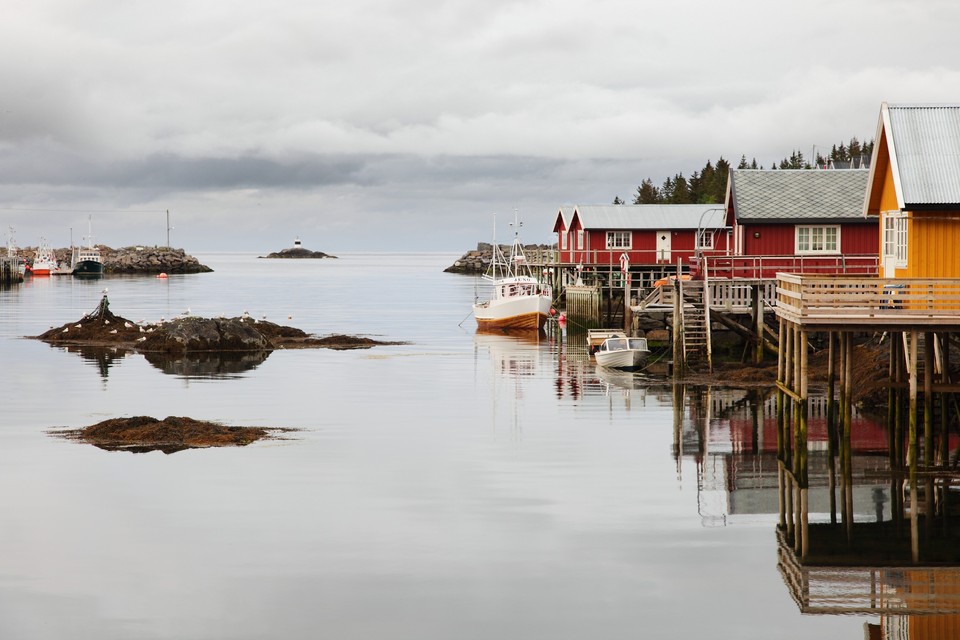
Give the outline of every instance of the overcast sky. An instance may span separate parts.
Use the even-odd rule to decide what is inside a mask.
[[[678,171],[688,175],[721,155],[735,164],[743,153],[766,167],[797,149],[807,155],[853,137],[873,138],[881,103],[960,102],[960,2],[931,0],[692,1],[684,3],[625,0],[482,1],[176,0],[4,0],[0,31],[0,210],[3,238],[13,224],[18,245],[36,245],[41,235],[59,247],[86,234],[88,214],[92,214],[96,241],[113,246],[166,243],[166,210],[171,211],[171,244],[191,250],[269,251],[284,248],[299,234],[305,247],[328,252],[397,249],[458,252],[490,238],[493,212],[503,224],[519,209],[527,242],[546,242],[559,205],[609,203],[617,194],[628,201],[646,176],[657,184]]]

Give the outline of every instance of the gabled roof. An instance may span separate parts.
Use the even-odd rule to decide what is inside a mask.
[[[561,228],[569,230],[572,220],[575,207],[573,206],[561,206],[555,219],[553,231],[555,233],[559,232]]]
[[[869,172],[864,170],[757,170],[735,169],[730,172],[727,200],[727,207],[739,223],[807,223],[864,222],[863,205]]]
[[[960,105],[890,105],[882,103],[869,184],[874,185],[875,172],[886,168],[886,162],[874,170],[878,156],[887,160],[892,172],[898,203],[901,210],[934,209],[945,206],[952,208],[960,207]],[[870,210],[869,197],[865,202],[864,211]],[[875,177],[882,180],[882,173]]]
[[[574,216],[579,218],[582,228],[589,230],[639,230],[717,229],[725,227],[723,205],[699,204],[684,205],[672,204],[643,204],[641,205],[578,205],[575,209]]]

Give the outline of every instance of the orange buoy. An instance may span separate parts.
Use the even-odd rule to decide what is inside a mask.
[[[161,273],[156,276],[156,277],[160,279],[164,279],[168,278],[167,274],[165,273]]]

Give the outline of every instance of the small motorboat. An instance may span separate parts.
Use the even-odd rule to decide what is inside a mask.
[[[594,354],[598,365],[608,368],[630,370],[641,367],[646,361],[650,353],[646,338],[611,337],[604,340],[599,349]]]

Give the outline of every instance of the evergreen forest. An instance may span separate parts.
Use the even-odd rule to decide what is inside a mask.
[[[669,177],[658,187],[649,177],[643,180],[634,194],[632,204],[718,204],[724,201],[728,175],[731,164],[721,156],[715,163],[708,159],[704,167],[686,177],[682,172]],[[869,160],[873,150],[874,142],[862,143],[854,136],[846,143],[835,144],[826,156],[818,152],[812,162],[798,150],[794,150],[791,155],[771,164],[769,168],[774,170],[861,167]],[[748,162],[746,156],[742,155],[736,169],[764,169],[755,158]],[[624,200],[617,195],[612,204],[625,204]]]

